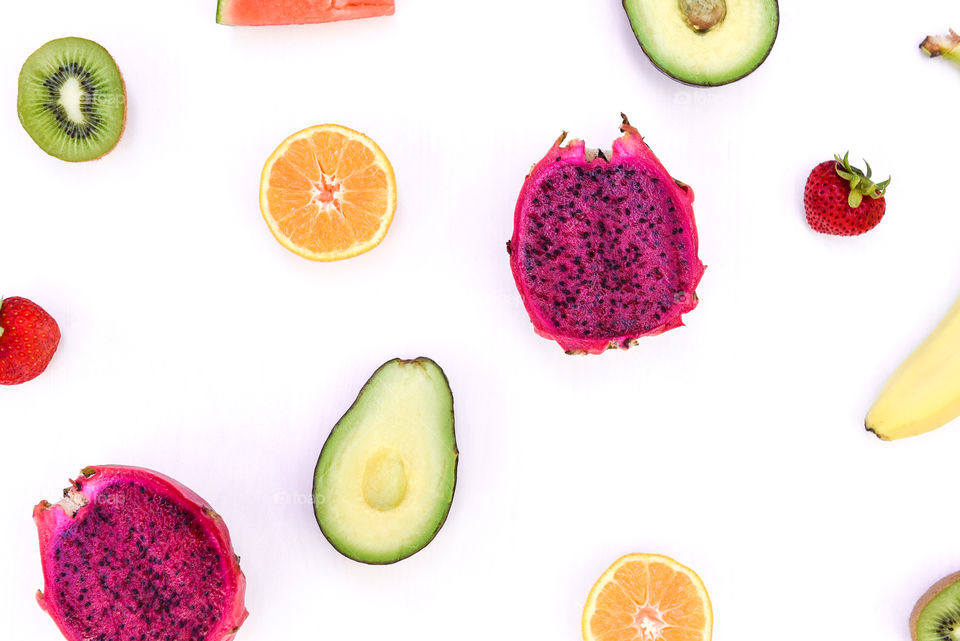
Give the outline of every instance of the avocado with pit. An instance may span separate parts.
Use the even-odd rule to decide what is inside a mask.
[[[777,0],[622,0],[634,32],[645,54],[660,70],[677,80],[691,85],[716,86],[739,80],[754,71],[767,57],[776,39],[779,23],[779,9]]]
[[[432,360],[421,357],[413,360],[394,359],[381,366],[363,387],[354,403],[335,426],[324,444],[315,470],[313,490],[315,516],[325,537],[342,554],[354,560],[369,564],[389,564],[405,559],[424,548],[436,535],[447,518],[455,490],[458,456],[454,425],[453,397],[444,371]]]

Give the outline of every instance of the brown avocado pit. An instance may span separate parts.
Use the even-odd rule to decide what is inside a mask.
[[[664,73],[683,83],[700,86],[718,86],[741,79],[759,67],[772,49],[779,28],[779,8],[777,0],[622,0],[633,31],[646,56]]]
[[[722,22],[726,15],[726,2],[722,0],[679,0],[681,12],[690,27],[697,32],[706,32]]]

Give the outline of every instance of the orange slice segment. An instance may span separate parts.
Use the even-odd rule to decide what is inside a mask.
[[[267,160],[261,176],[260,203],[262,214],[273,235],[284,247],[305,258],[320,261],[332,261],[352,257],[370,250],[382,241],[393,219],[396,207],[396,179],[389,160],[375,142],[363,134],[337,124],[323,124],[300,131],[287,138]]]
[[[630,554],[616,561],[600,578],[591,590],[583,613],[582,630],[584,641],[710,641],[712,633],[712,608],[706,589],[697,574],[669,557],[650,554]]]

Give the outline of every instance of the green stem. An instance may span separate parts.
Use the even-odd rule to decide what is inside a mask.
[[[865,162],[867,169],[866,173],[856,167],[851,166],[849,162],[849,151],[842,158],[835,154],[836,168],[836,174],[849,183],[850,187],[848,198],[848,206],[855,209],[861,204],[864,195],[876,200],[883,197],[886,189],[890,182],[890,178],[879,183],[874,183],[872,179],[872,169],[869,164]]]

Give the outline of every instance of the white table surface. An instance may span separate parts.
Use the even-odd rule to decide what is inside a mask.
[[[210,501],[226,519],[248,580],[248,618],[238,641],[578,639],[582,604],[594,580],[621,554],[638,551],[665,553],[698,570],[714,600],[716,641],[905,640],[910,607],[930,583],[960,567],[954,511],[960,424],[911,440],[885,444],[863,430],[862,418],[885,379],[936,323],[960,291],[960,212],[955,195],[960,70],[916,50],[924,34],[960,26],[956,2],[783,2],[780,35],[770,57],[755,74],[724,88],[696,89],[669,80],[645,59],[616,0],[498,0],[482,3],[399,0],[395,17],[317,26],[237,29],[214,24],[215,0],[175,0],[150,10],[137,2],[13,4],[0,24],[0,240],[0,292],[34,299],[58,319],[64,338],[49,371],[31,383],[0,390],[0,443],[6,479],[0,529],[0,624],[8,638],[55,641],[60,634],[33,600],[42,582],[31,509],[88,464],[119,463],[152,467],[182,481]],[[564,129],[594,146],[610,146],[624,110],[671,172],[694,187],[705,274],[687,327],[601,357],[571,357],[534,333],[513,284],[504,247],[524,174]],[[326,436],[369,375],[386,359],[424,354],[443,365],[454,390],[461,458],[459,484],[449,521],[428,549],[392,567],[369,567],[346,560],[323,539],[307,503],[313,467]],[[399,210],[385,242],[369,254],[336,264],[311,264],[280,247],[261,220],[256,194],[263,161],[288,134],[320,122],[338,122],[370,134],[391,157],[399,182]],[[44,155],[20,128],[15,107],[17,76],[24,59],[47,40],[69,35],[91,38],[109,48],[125,76],[129,100],[127,131],[116,150],[100,162],[71,165]],[[817,236],[804,223],[801,190],[810,167],[846,149],[892,179],[887,217],[875,231],[854,239]]]

